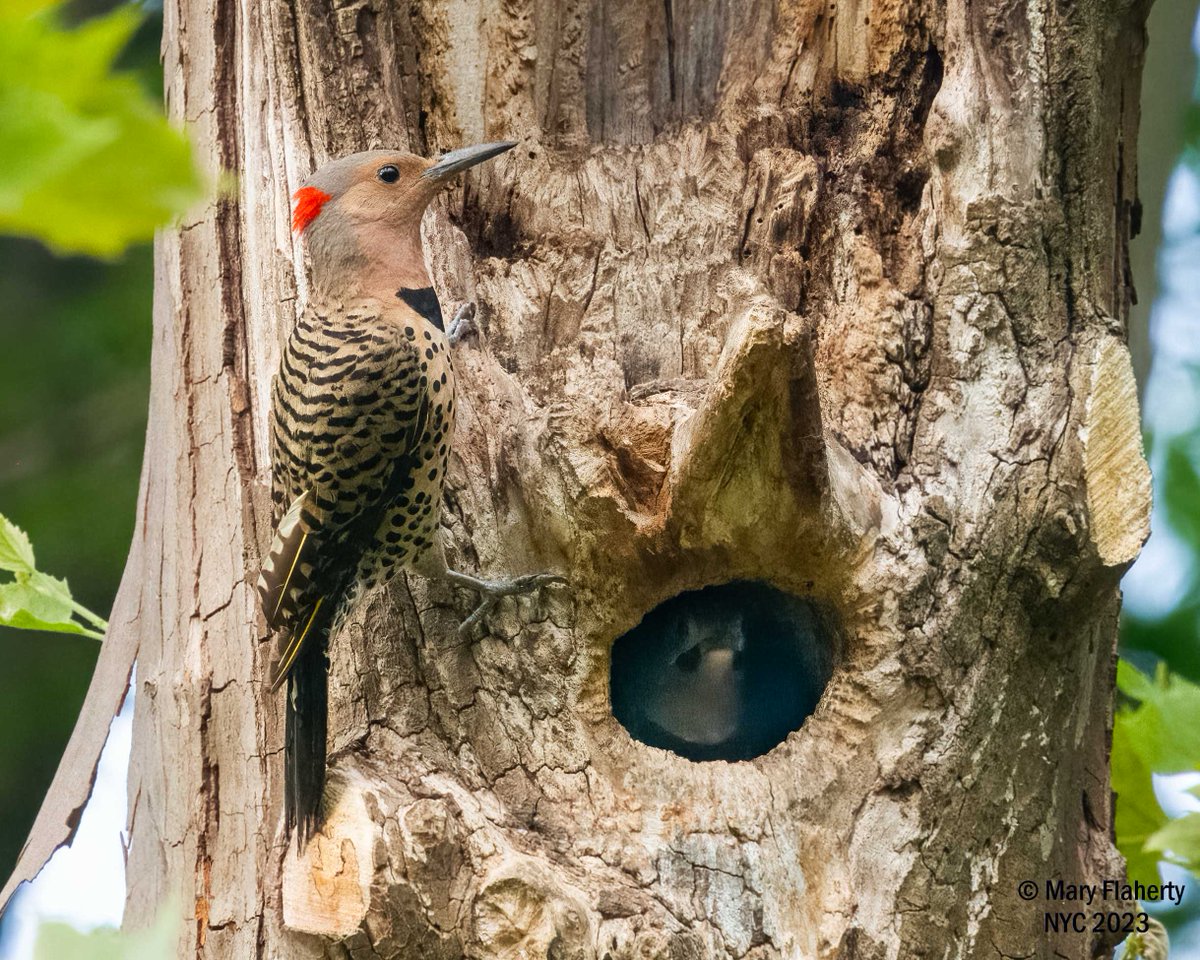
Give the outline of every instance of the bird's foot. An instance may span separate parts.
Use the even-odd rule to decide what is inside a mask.
[[[459,307],[452,319],[447,332],[447,339],[450,345],[454,346],[465,337],[478,332],[478,328],[475,323],[476,305],[469,301]]]
[[[529,593],[544,586],[555,584],[567,584],[566,578],[555,574],[531,574],[509,579],[488,580],[451,570],[447,570],[444,577],[452,583],[476,591],[482,595],[481,601],[472,613],[464,620],[459,629],[460,635],[465,635],[485,616],[490,613],[502,597]]]

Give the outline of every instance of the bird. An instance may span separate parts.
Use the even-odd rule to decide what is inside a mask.
[[[837,642],[826,617],[810,599],[787,594],[759,581],[734,581],[674,595],[647,612],[635,627],[614,640],[611,653],[609,690],[613,715],[635,740],[694,761],[745,761],[770,751],[801,726],[816,707],[830,675]]]
[[[546,573],[491,580],[449,569],[439,534],[440,509],[454,430],[455,382],[450,347],[471,328],[473,304],[458,310],[448,330],[424,260],[420,222],[429,203],[456,175],[517,145],[507,140],[460,148],[432,161],[400,150],[371,150],[344,156],[324,165],[293,195],[292,226],[307,251],[311,276],[310,295],[286,342],[272,388],[270,440],[274,531],[256,587],[268,627],[277,635],[271,690],[287,685],[285,712],[285,825],[295,832],[299,854],[322,826],[326,766],[328,645],[348,615],[367,593],[405,569],[479,592],[482,601],[460,629],[466,632],[501,598],[566,580]]]
[[[686,756],[721,756],[722,748],[737,736],[744,714],[743,670],[746,636],[742,612],[713,603],[691,604],[672,607],[664,616],[655,617],[646,632],[647,641],[637,647],[639,658],[631,689],[623,693],[628,709],[623,706],[617,711],[630,713],[640,739],[655,741]]]

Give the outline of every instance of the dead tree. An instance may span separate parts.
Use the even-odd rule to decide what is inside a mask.
[[[1124,327],[1132,289],[1125,258],[1137,211],[1134,154],[1146,6],[1129,0],[865,3],[842,0],[467,2],[238,3],[168,0],[164,50],[169,109],[193,129],[209,171],[236,170],[237,188],[158,241],[151,417],[138,532],[89,707],[21,869],[27,873],[68,830],[105,725],[136,655],[138,696],[130,786],[129,923],[144,924],[169,894],[183,901],[180,957],[864,958],[1104,955],[1112,936],[1043,932],[1043,904],[1018,898],[1020,880],[1119,878],[1107,767],[1120,575],[1147,534],[1148,486]],[[499,607],[475,643],[455,635],[472,598],[412,577],[372,599],[334,644],[331,733],[335,808],[327,834],[298,862],[281,828],[281,705],[263,683],[270,649],[251,588],[267,532],[266,398],[282,340],[306,293],[301,249],[289,231],[289,195],[321,160],[363,148],[399,145],[423,154],[502,137],[522,145],[448,195],[432,210],[456,239],[428,251],[444,306],[476,302],[482,335],[458,349],[461,407],[444,522],[449,552],[461,570],[561,571],[571,590]],[[772,672],[815,686],[809,715],[726,763],[718,743],[700,760],[636,739],[611,711],[610,663],[614,642],[667,602],[686,614],[701,588],[744,583],[782,640],[772,647],[746,625],[760,668],[739,695],[751,703]]]

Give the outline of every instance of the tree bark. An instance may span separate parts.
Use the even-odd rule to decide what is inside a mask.
[[[1148,484],[1124,329],[1131,289],[1126,262],[1135,198],[1134,151],[1146,5],[1125,0],[989,2],[599,0],[302,4],[167,0],[165,52],[169,108],[192,127],[210,170],[237,170],[237,190],[159,241],[151,427],[139,538],[114,622],[136,621],[138,695],[130,786],[129,922],[140,925],[171,894],[185,902],[180,957],[858,958],[1106,955],[1112,935],[1044,931],[1045,900],[1021,900],[1019,881],[1120,879],[1107,766],[1120,576],[1148,532]],[[289,195],[320,161],[358,149],[397,145],[423,154],[504,137],[521,145],[437,202],[425,226],[443,307],[476,301],[482,334],[458,349],[460,411],[442,531],[453,561],[486,574],[562,571],[571,589],[504,603],[472,644],[455,633],[473,598],[410,575],[373,598],[334,644],[330,720],[334,808],[328,828],[300,861],[281,830],[282,704],[265,686],[270,647],[251,589],[268,533],[267,399],[281,344],[306,292],[300,246],[289,233]],[[696,763],[632,740],[609,710],[609,650],[650,608],[683,591],[749,578],[813,599],[837,622],[834,672],[813,715],[779,747],[752,761]]]

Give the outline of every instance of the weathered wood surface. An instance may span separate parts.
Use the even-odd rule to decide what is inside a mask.
[[[1117,878],[1107,761],[1119,575],[1146,534],[1147,494],[1123,339],[1144,5],[1121,2],[638,2],[623,0],[289,4],[168,1],[165,51],[169,104],[208,147],[207,166],[239,170],[238,191],[160,241],[150,455],[141,523],[158,544],[133,566],[122,609],[140,612],[139,694],[131,784],[130,922],[143,923],[169,893],[188,905],[181,957],[865,958],[1102,955],[1109,945],[1086,936],[1042,934],[1042,905],[1017,899],[1019,880]],[[268,646],[250,589],[266,536],[266,399],[280,344],[305,292],[300,248],[288,233],[288,194],[327,156],[387,144],[425,153],[500,137],[522,146],[469,178],[429,214],[430,257],[445,306],[476,300],[483,335],[459,348],[461,412],[445,520],[449,553],[465,570],[567,573],[573,588],[503,606],[474,645],[454,632],[473,598],[411,577],[373,600],[338,641],[332,680],[334,775],[343,788],[330,833],[298,864],[280,833],[282,705],[265,691]],[[651,606],[682,589],[752,577],[816,598],[839,614],[845,649],[818,712],[782,746],[753,762],[696,764],[631,741],[607,709],[607,648]]]

